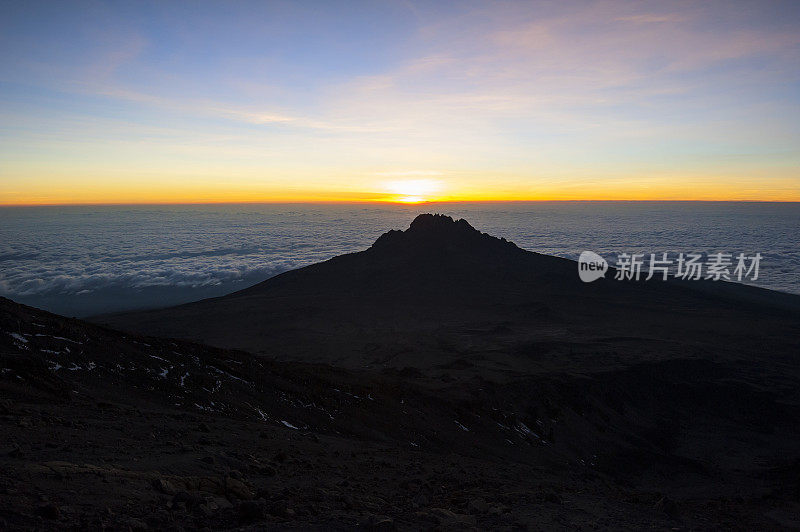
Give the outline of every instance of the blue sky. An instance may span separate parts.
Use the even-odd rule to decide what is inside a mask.
[[[434,199],[800,199],[800,3],[794,2],[6,2],[0,31],[0,203],[55,203],[176,201],[365,200]]]

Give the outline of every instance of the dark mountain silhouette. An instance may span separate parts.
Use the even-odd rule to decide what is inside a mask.
[[[554,365],[572,366],[580,353],[613,348],[637,363],[643,344],[689,343],[711,349],[722,340],[731,345],[747,345],[754,331],[779,343],[788,341],[777,323],[795,323],[800,307],[800,297],[731,283],[660,281],[624,282],[613,280],[614,270],[590,285],[579,281],[576,262],[520,249],[512,243],[479,232],[463,220],[455,221],[446,216],[425,214],[416,218],[407,230],[384,233],[369,249],[291,271],[230,295],[171,308],[99,317],[98,322],[139,333],[188,339],[226,348],[237,348],[278,358],[331,363],[353,367],[376,365],[428,367],[447,364],[459,359],[481,366],[479,373],[503,368],[527,373],[542,365],[542,358],[525,355],[528,344],[546,344]],[[564,353],[574,353],[571,359],[558,356]]]
[[[529,252],[445,216],[421,215],[404,231],[386,232],[369,249],[282,274],[240,292],[177,307],[97,318],[105,326],[59,316],[0,299],[0,528],[236,528],[495,529],[610,528],[775,529],[796,527],[800,486],[800,321],[797,297],[730,283],[660,281],[620,283],[611,276],[587,285],[579,281],[574,261]]]

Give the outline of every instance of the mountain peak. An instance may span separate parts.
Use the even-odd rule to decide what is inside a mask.
[[[417,216],[411,223],[407,232],[419,233],[428,232],[478,232],[464,219],[455,220],[448,215],[424,213]]]
[[[392,230],[379,237],[373,245],[372,249],[406,252],[415,250],[428,252],[446,250],[453,251],[457,250],[468,253],[486,253],[491,251],[508,250],[519,250],[516,245],[501,238],[497,238],[481,232],[476,229],[464,219],[455,219],[448,215],[425,213],[417,216],[405,231]]]

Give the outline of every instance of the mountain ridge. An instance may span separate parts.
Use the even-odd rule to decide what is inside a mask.
[[[396,367],[428,367],[450,363],[462,353],[482,367],[474,372],[496,374],[505,363],[523,373],[535,370],[527,358],[511,356],[520,344],[545,340],[575,352],[577,344],[605,336],[691,340],[705,345],[734,335],[746,336],[751,313],[771,314],[790,323],[800,307],[800,297],[735,284],[706,281],[615,281],[612,272],[590,284],[579,281],[575,261],[524,250],[512,243],[477,231],[467,222],[440,215],[422,214],[405,230],[384,233],[370,248],[283,273],[230,295],[169,308],[96,317],[93,321],[134,332],[187,339],[274,357],[359,367],[374,364]],[[471,334],[475,330],[507,330],[512,334]],[[446,353],[436,347],[440,343],[456,345],[456,351]],[[424,347],[408,347],[407,337]],[[631,354],[630,362],[635,360],[629,345],[620,349]]]

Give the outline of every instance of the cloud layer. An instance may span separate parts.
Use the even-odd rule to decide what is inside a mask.
[[[510,239],[525,249],[574,258],[587,249],[608,257],[618,253],[703,252],[762,253],[764,260],[759,286],[800,293],[800,238],[795,228],[800,211],[796,204],[661,204],[577,203],[483,204],[403,206],[259,205],[132,207],[52,207],[0,209],[0,295],[72,315],[166,305],[233,292],[281,272],[349,252],[365,249],[385,230],[406,228],[415,215],[421,212],[441,212],[465,218],[482,231]]]

